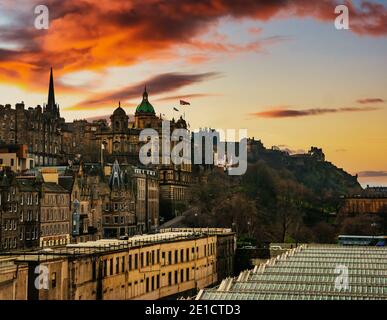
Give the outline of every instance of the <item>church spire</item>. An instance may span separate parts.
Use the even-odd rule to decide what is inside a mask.
[[[55,97],[54,90],[53,71],[51,66],[50,75],[50,80],[49,87],[48,100],[47,107],[46,109],[51,112],[55,112],[56,110]]]

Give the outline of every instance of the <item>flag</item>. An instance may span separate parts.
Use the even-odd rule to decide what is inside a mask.
[[[182,100],[180,100],[180,105],[190,105],[190,103],[186,101]]]
[[[178,109],[174,107],[173,109],[176,111],[180,111]]]

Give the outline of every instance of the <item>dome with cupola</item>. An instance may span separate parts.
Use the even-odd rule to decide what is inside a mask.
[[[119,107],[114,110],[113,115],[116,116],[125,116],[126,114],[125,110],[121,107],[120,102],[119,103]]]
[[[143,98],[141,102],[137,107],[136,110],[136,114],[140,113],[155,114],[155,111],[152,105],[149,101],[148,98],[148,94],[146,88],[147,87],[145,87],[143,95]]]

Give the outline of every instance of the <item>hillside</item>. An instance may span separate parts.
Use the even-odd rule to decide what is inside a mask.
[[[356,177],[351,175],[342,169],[337,167],[330,162],[325,161],[325,156],[322,150],[318,148],[312,147],[308,153],[291,155],[287,152],[276,149],[267,149],[260,143],[249,142],[254,145],[249,153],[248,159],[250,164],[254,164],[258,161],[262,161],[270,167],[276,170],[286,170],[293,175],[293,178],[306,187],[317,193],[330,193],[337,196],[359,191],[362,189]]]
[[[207,183],[199,184],[193,188],[191,207],[197,209],[194,216],[186,215],[184,223],[188,226],[199,226],[232,227],[243,237],[251,238],[260,243],[275,241],[281,242],[296,241],[334,242],[339,228],[336,224],[334,214],[340,205],[342,195],[362,190],[356,178],[329,162],[325,161],[325,157],[321,149],[313,148],[306,154],[291,155],[284,151],[264,148],[259,141],[248,142],[248,165],[247,172],[241,176],[230,176],[219,170],[207,171]]]

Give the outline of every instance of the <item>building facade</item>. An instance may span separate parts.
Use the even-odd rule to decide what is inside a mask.
[[[126,300],[137,299],[154,300],[168,297],[193,296],[201,289],[216,284],[221,280],[217,272],[218,234],[230,238],[230,242],[234,241],[234,234],[228,230],[224,229],[186,230],[181,231],[177,229],[173,231],[166,230],[160,234],[140,236],[127,241],[121,240],[101,240],[93,242],[70,245],[60,251],[61,255],[55,255],[55,247],[49,256],[42,256],[40,252],[35,255],[21,256],[17,260],[11,261],[7,260],[8,268],[1,269],[0,259],[0,296],[5,295],[11,299],[46,300]],[[33,281],[35,276],[33,271],[39,262],[42,266],[47,267],[48,273],[46,281],[47,287],[36,288]],[[9,275],[16,264],[20,270],[25,271],[10,279]],[[7,279],[13,286],[8,286],[9,292],[3,292],[4,287],[1,279]]]
[[[126,170],[122,171],[117,160],[111,168],[111,173],[109,179],[109,185],[110,191],[109,198],[106,199],[103,205],[103,238],[114,238],[127,237],[137,233],[135,198],[134,183],[133,179],[130,179],[130,173]]]
[[[139,156],[140,150],[144,143],[140,141],[139,137],[142,129],[154,129],[161,137],[162,131],[162,124],[165,119],[156,115],[154,108],[150,102],[147,90],[145,88],[141,103],[137,106],[133,122],[129,122],[129,117],[121,106],[116,109],[110,119],[111,123],[110,127],[100,126],[96,131],[95,136],[96,144],[93,140],[94,145],[101,146],[101,158],[106,162],[113,162],[116,160],[121,164],[132,164],[136,166],[144,165],[140,163]],[[178,165],[172,163],[168,164],[155,164],[149,169],[158,171],[160,195],[160,215],[170,218],[180,214],[184,209],[189,199],[189,188],[192,182],[192,165],[185,163]],[[187,129],[187,122],[181,117],[176,122],[173,118],[169,123],[171,133],[176,129]],[[171,141],[169,153],[178,142]],[[160,140],[160,155],[162,150],[161,139]]]
[[[18,241],[19,240],[19,249],[27,250],[39,246],[40,226],[40,185],[35,179],[27,178],[16,178],[15,181],[16,192],[18,196],[18,205],[19,227],[18,229],[19,233]]]
[[[1,246],[0,250],[5,251],[10,251],[18,249],[18,244],[19,234],[18,230],[19,226],[18,203],[17,195],[16,191],[17,189],[12,183],[12,176],[8,176],[6,172],[2,172],[2,175],[0,183],[0,204],[1,226],[0,234]]]
[[[13,144],[11,145],[0,145],[0,166],[4,168],[10,168],[14,172],[22,172],[26,170],[30,169],[34,167],[34,159],[32,155],[28,153],[28,145],[19,145]]]
[[[99,167],[102,172],[101,176],[76,177],[72,174],[71,190],[60,185],[56,192],[66,191],[65,197],[71,197],[68,215],[76,213],[79,226],[75,241],[83,239],[97,239],[103,236],[118,237],[157,230],[160,215],[168,219],[180,214],[186,209],[192,177],[192,164],[157,164],[144,166],[139,160],[139,152],[144,143],[140,141],[140,134],[143,129],[153,129],[161,136],[164,118],[157,116],[154,108],[150,102],[146,87],[143,93],[142,100],[137,108],[133,119],[127,114],[120,104],[110,117],[110,122],[103,119],[94,121],[78,120],[66,123],[60,116],[59,106],[55,100],[53,72],[51,68],[47,104],[33,108],[26,108],[24,103],[18,103],[13,110],[10,105],[0,106],[0,165],[3,169],[8,168],[20,175],[24,175],[35,167],[56,167],[60,165],[71,167],[76,167],[87,160]],[[64,232],[61,237],[47,238],[54,236],[52,222],[46,219],[50,216],[50,205],[40,204],[41,216],[39,234],[47,240],[40,240],[40,244],[65,243],[69,242],[63,238],[72,233],[72,228],[66,231],[64,224],[59,226],[64,220],[57,220],[58,226],[62,231],[56,230],[55,234],[59,236],[58,232]],[[188,125],[181,116],[176,122],[174,118],[169,123],[171,133],[175,129],[187,129]],[[38,189],[43,203],[45,195],[54,190],[57,182],[45,184]],[[113,179],[106,176],[105,167],[111,167]],[[178,142],[172,141],[170,145],[171,151]],[[122,172],[117,174],[117,166],[122,168]],[[6,232],[15,231],[13,224],[10,231],[8,227]],[[93,238],[88,237],[92,233],[98,235]],[[3,218],[11,221],[4,212]],[[141,171],[134,173],[134,167]],[[76,198],[74,192],[79,192]]]
[[[350,197],[344,199],[344,203],[340,210],[341,213],[346,214],[374,214],[387,213],[387,197]]]
[[[28,152],[31,156],[34,165],[58,165],[62,160],[62,141],[61,128],[65,120],[60,117],[59,106],[55,101],[53,73],[51,68],[48,98],[47,104],[42,107],[39,105],[35,108],[26,108],[24,102],[17,103],[15,109],[11,109],[11,105],[7,104],[4,106],[0,104],[0,144],[24,144],[28,146]]]
[[[41,215],[40,227],[41,231],[40,236],[40,246],[44,247],[61,246],[70,243],[71,223],[71,216],[69,211],[70,207],[70,197],[69,192],[57,183],[53,182],[43,182],[42,186],[41,203]]]
[[[154,232],[158,229],[159,223],[159,197],[160,197],[158,172],[156,170],[152,170],[139,168],[134,168],[134,177],[136,185],[136,211],[137,223],[139,227],[140,232]]]
[[[340,209],[340,213],[347,214],[387,214],[387,187],[370,187],[368,186],[358,194],[348,196],[343,198],[343,203]]]

